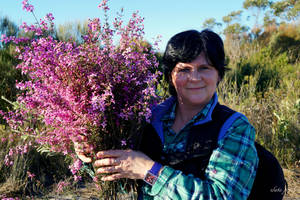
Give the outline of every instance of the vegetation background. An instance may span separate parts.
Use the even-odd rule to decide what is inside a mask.
[[[244,0],[243,9],[229,13],[222,22],[218,22],[213,18],[209,18],[204,22],[203,27],[214,30],[223,36],[225,45],[228,66],[231,70],[227,74],[219,86],[218,93],[221,102],[240,112],[244,113],[255,127],[257,132],[256,140],[275,155],[282,166],[289,185],[289,191],[285,198],[289,199],[300,198],[300,55],[300,0],[284,0],[273,2],[266,0]],[[18,143],[7,140],[0,140],[0,198],[11,197],[28,198],[32,196],[43,198],[49,195],[58,194],[62,185],[66,185],[64,192],[71,194],[72,199],[77,195],[84,199],[83,195],[96,195],[96,190],[90,187],[87,191],[86,186],[91,180],[87,175],[83,182],[73,183],[68,167],[68,160],[62,155],[40,149],[32,149],[26,154],[19,156],[13,166],[8,167],[3,164],[5,157],[11,147],[16,147]],[[28,79],[13,67],[20,62],[14,56],[13,51],[15,47],[11,44],[0,43],[0,96],[7,100],[0,99],[0,110],[7,111],[12,110],[19,92],[15,87],[15,81]],[[72,40],[77,43],[81,43],[81,36],[87,32],[87,22],[76,22],[60,25],[50,34],[58,40]],[[21,36],[25,34],[8,17],[0,16],[0,33],[9,36]],[[244,10],[251,10],[256,22],[252,28],[240,23],[240,18]],[[3,119],[0,119],[0,138],[6,138],[9,130]],[[158,91],[162,95],[167,96],[165,84],[162,80]],[[161,59],[162,52],[157,52],[157,57]],[[33,172],[35,176],[31,177],[28,171]],[[150,45],[146,40],[144,45]],[[261,15],[264,20],[260,22]],[[22,137],[18,142],[22,143]]]

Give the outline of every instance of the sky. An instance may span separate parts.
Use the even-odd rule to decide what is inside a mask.
[[[192,29],[201,30],[204,21],[209,18],[215,18],[218,22],[222,22],[222,17],[227,15],[233,11],[242,10],[243,0],[109,0],[108,4],[110,8],[109,17],[113,19],[121,8],[124,8],[124,17],[125,21],[130,17],[132,13],[138,10],[140,15],[145,18],[144,24],[145,28],[145,37],[150,43],[154,42],[154,38],[159,35],[161,35],[161,42],[159,43],[160,51],[164,50],[168,40],[177,33],[185,30]],[[35,14],[38,19],[42,18],[48,13],[52,13],[54,16],[54,22],[56,25],[70,22],[82,21],[96,17],[103,18],[103,12],[97,7],[102,0],[29,0],[29,4],[33,4]],[[22,10],[22,0],[0,0],[0,16],[7,16],[17,24],[21,24],[23,22],[34,23],[34,18],[31,13]],[[245,11],[243,15],[245,19],[249,16],[251,16],[251,13]],[[251,23],[244,20],[243,19],[243,24]]]

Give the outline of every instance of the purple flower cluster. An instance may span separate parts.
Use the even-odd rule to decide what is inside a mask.
[[[34,9],[33,5],[29,4],[28,1],[29,0],[24,0],[22,1],[23,9],[24,10],[26,10],[28,12],[33,12],[34,10]]]
[[[7,197],[9,198],[0,196],[1,200],[21,200],[17,197],[15,198]]]
[[[28,125],[27,131],[23,131],[22,134],[30,135],[39,144],[50,146],[51,150],[74,156],[73,141],[81,142],[82,135],[87,136],[92,146],[103,148],[128,148],[128,139],[144,121],[149,121],[151,114],[151,107],[157,102],[156,89],[157,79],[161,74],[157,71],[158,63],[154,50],[144,42],[144,32],[143,19],[136,12],[126,25],[118,16],[110,27],[107,21],[102,22],[97,18],[89,21],[89,32],[84,37],[84,42],[77,44],[70,42],[58,41],[50,36],[43,36],[43,33],[53,26],[53,14],[48,14],[46,18],[50,23],[41,20],[39,25],[29,25],[25,23],[20,27],[27,31],[32,32],[39,36],[32,39],[28,38],[16,38],[3,36],[2,41],[7,42],[13,42],[17,45],[16,53],[21,62],[16,68],[22,69],[22,73],[27,74],[31,80],[17,83],[17,87],[24,91],[24,95],[19,96],[18,101],[22,106],[14,113],[15,117],[6,118],[14,129]],[[73,175],[79,170],[80,163],[75,161],[71,168]],[[22,7],[28,11],[33,12],[33,7],[25,0]],[[99,5],[106,13],[109,9],[106,0]]]
[[[65,181],[60,181],[57,185],[57,191],[56,191],[58,194],[62,192],[64,188],[70,185],[70,183]]]
[[[5,156],[4,160],[4,164],[7,166],[9,166],[13,165],[14,159],[14,155],[22,155],[28,153],[30,146],[31,148],[31,143],[29,143],[31,142],[27,143],[23,145],[17,145],[16,147],[12,148],[9,149],[9,153]]]
[[[107,5],[108,0],[103,0],[98,6],[98,8],[103,9],[105,11],[109,10],[109,7]]]

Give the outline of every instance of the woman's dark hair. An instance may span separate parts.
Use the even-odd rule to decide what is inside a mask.
[[[221,80],[224,76],[225,72],[227,69],[225,63],[225,58],[224,47],[223,42],[219,35],[210,30],[206,29],[200,32],[195,30],[190,30],[179,33],[175,35],[168,41],[166,49],[162,61],[165,78],[169,85],[169,91],[171,95],[176,95],[176,91],[170,79],[171,77],[171,72],[178,62],[184,62],[182,63],[192,62],[203,51],[207,59],[213,67],[215,67],[218,73]]]

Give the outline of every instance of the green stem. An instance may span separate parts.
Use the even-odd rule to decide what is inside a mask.
[[[40,28],[41,28],[40,24],[38,20],[33,11],[31,12],[35,19],[39,27]]]

